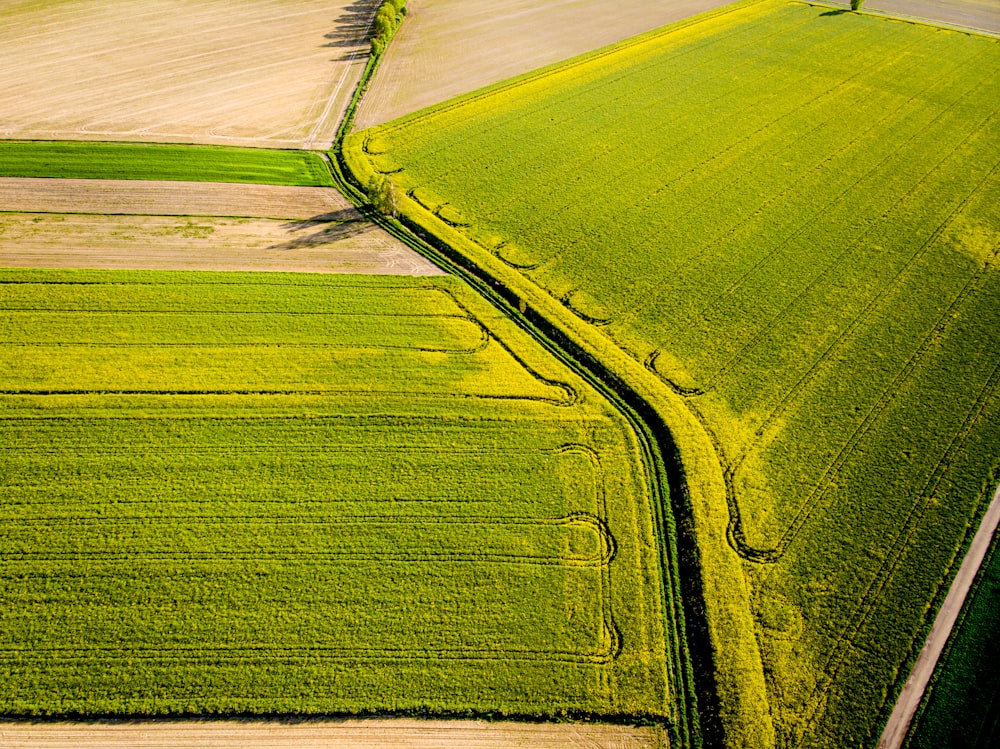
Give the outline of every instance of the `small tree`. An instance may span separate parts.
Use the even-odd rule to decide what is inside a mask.
[[[384,215],[396,216],[398,208],[398,196],[397,189],[389,177],[382,175],[373,175],[369,181],[367,188],[369,200],[375,209]]]
[[[851,0],[851,10],[856,11],[860,10],[863,4],[864,0]]]

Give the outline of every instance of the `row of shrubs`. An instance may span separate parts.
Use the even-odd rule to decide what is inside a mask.
[[[385,49],[406,14],[406,0],[383,0],[376,14],[373,24],[370,42],[372,55],[380,55]]]

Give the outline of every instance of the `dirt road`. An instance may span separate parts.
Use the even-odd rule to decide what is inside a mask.
[[[995,532],[1000,524],[1000,487],[998,487],[940,610],[910,676],[903,689],[878,744],[878,749],[897,749],[901,746],[941,654],[959,615],[969,590],[979,570]]]
[[[660,729],[599,725],[557,724],[490,723],[474,721],[428,721],[400,719],[396,720],[354,720],[289,724],[262,722],[160,722],[120,724],[0,724],[0,745],[8,749],[188,749],[298,749],[307,746],[311,749],[514,749],[518,747],[534,749],[651,749],[668,746]]]

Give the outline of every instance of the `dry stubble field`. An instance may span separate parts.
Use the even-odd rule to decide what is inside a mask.
[[[252,146],[329,148],[340,118],[367,60],[367,43],[363,42],[375,0],[297,0],[292,6],[282,0],[116,0],[71,0],[60,3],[14,0],[0,7],[0,68],[5,82],[0,88],[0,138],[119,140],[208,143]]]
[[[556,0],[539,4],[536,0],[409,0],[407,19],[393,40],[368,91],[357,110],[356,130],[374,126],[482,87],[584,53],[683,18],[727,4],[727,0]]]
[[[6,267],[215,270],[378,273],[420,275],[441,273],[434,265],[363,218],[333,189],[283,186],[117,180],[0,178],[0,265]]]

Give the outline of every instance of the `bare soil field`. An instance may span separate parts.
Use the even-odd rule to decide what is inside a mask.
[[[425,275],[442,273],[438,268],[372,224],[348,214],[332,214],[322,221],[284,221],[272,219],[158,216],[130,216],[40,213],[0,213],[0,267],[180,270],[216,270]]]
[[[345,217],[361,218],[336,189],[324,188],[194,182],[28,178],[0,178],[0,211],[109,214],[222,216],[286,219],[309,219],[339,212]]]
[[[398,720],[349,720],[333,723],[177,722],[120,724],[0,724],[0,744],[8,749],[52,749],[73,746],[84,749],[89,747],[143,749],[230,749],[289,749],[306,746],[316,749],[511,749],[519,747],[534,749],[648,749],[667,746],[666,738],[659,729],[599,725],[491,723],[472,721],[425,721],[402,719]]]
[[[560,0],[542,3],[533,0],[409,0],[408,15],[391,44],[370,87],[358,109],[355,129],[364,129],[522,73],[581,54],[674,21],[727,4],[726,0]]]
[[[0,8],[0,70],[4,70],[4,84],[0,89],[0,138],[127,140],[327,149],[335,134],[337,124],[368,58],[366,35],[376,0],[117,0],[69,0],[58,3],[12,0]]]
[[[871,0],[864,5],[865,10],[876,10],[981,30],[1000,34],[1000,0]]]
[[[0,267],[127,269],[160,269],[370,273],[420,275],[441,273],[440,269],[362,217],[336,190],[329,188],[119,180],[0,178]]]

